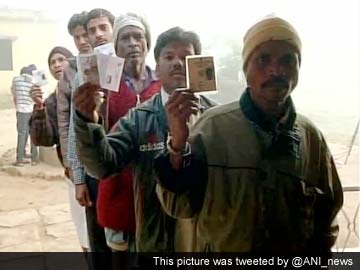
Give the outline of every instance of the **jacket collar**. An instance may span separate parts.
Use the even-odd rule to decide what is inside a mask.
[[[161,95],[162,94],[158,93],[155,95],[147,101],[142,104],[138,109],[138,110],[147,111],[147,112],[156,114],[160,119],[160,123],[164,124],[164,127],[167,128],[167,119],[164,106],[163,107]]]
[[[263,112],[259,107],[257,107],[251,98],[249,88],[247,88],[242,95],[240,99],[240,106],[244,114],[249,121],[258,126],[263,130],[267,132],[276,132],[278,129],[283,130],[292,130],[293,128],[296,117],[296,113],[294,105],[290,96],[286,102],[286,112],[284,116],[280,120],[276,120],[276,119]]]

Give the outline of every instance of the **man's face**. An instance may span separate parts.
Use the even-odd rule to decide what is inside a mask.
[[[71,34],[73,37],[74,42],[80,54],[81,53],[82,54],[91,52],[92,49],[90,44],[89,41],[87,32],[86,32],[84,27],[80,25],[79,25],[72,29]]]
[[[62,76],[65,69],[69,66],[69,62],[67,60],[65,56],[59,53],[56,53],[52,55],[50,59],[50,64],[49,68],[52,75],[56,80],[59,80]]]
[[[146,42],[145,32],[140,28],[133,26],[126,26],[120,30],[118,34],[117,42],[116,46],[116,52],[117,56],[121,57],[126,59],[125,65],[132,65],[130,66],[136,65],[140,63],[144,63],[148,52],[147,41]]]
[[[89,41],[92,47],[94,48],[100,45],[102,45],[111,42],[112,38],[113,30],[113,28],[108,18],[104,16],[100,16],[102,17],[97,17],[90,20],[87,24],[87,30]]]
[[[296,49],[290,44],[284,41],[267,41],[257,47],[251,55],[249,59],[247,67],[245,71],[248,87],[249,85],[251,95],[255,102],[269,106],[275,106],[284,103],[298,83],[299,61],[299,55]]]
[[[193,45],[180,42],[172,42],[161,49],[159,57],[157,61],[156,68],[156,74],[159,78],[165,90],[170,94],[177,88],[182,88],[186,87],[186,70],[185,57],[188,55],[194,55],[195,53]]]

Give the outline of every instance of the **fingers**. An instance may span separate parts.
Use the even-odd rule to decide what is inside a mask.
[[[89,83],[85,83],[78,88],[77,89],[74,94],[74,102],[76,107],[80,108],[84,105],[94,102],[94,98],[92,97],[95,97],[97,92],[98,92],[98,87]]]
[[[32,98],[42,98],[42,92],[41,88],[37,85],[33,85],[30,91],[30,94]]]
[[[182,90],[183,91],[174,91],[174,93],[170,96],[166,106],[166,109],[167,113],[173,116],[181,118],[186,119],[192,114],[196,114],[198,112],[199,108],[199,99],[192,93],[191,92]]]
[[[91,200],[90,197],[88,189],[86,187],[84,195],[85,199],[85,206],[87,207],[91,207],[93,205]]]
[[[86,184],[75,185],[76,193],[76,199],[80,205],[86,207],[90,207],[92,206],[92,202],[91,202],[88,190]]]
[[[75,91],[73,101],[77,110],[88,119],[93,119],[94,112],[96,112],[104,101],[104,96],[105,96],[103,92],[99,91],[99,86],[88,83],[86,83],[82,85]]]

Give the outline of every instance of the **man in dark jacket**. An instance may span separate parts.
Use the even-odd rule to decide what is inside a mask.
[[[164,108],[170,94],[178,88],[185,88],[186,82],[185,56],[201,54],[201,45],[198,37],[195,33],[185,31],[178,26],[163,33],[159,36],[154,50],[156,62],[156,73],[162,83],[161,93],[156,95],[152,99],[145,103],[139,108],[130,110],[127,116],[119,120],[111,133],[106,135],[101,124],[102,120],[95,109],[95,97],[99,95],[98,87],[89,85],[79,88],[74,97],[77,113],[75,117],[75,129],[78,140],[77,148],[79,157],[89,173],[100,179],[119,172],[130,163],[134,164],[135,175],[134,191],[136,223],[136,251],[144,252],[159,251],[183,251],[178,246],[182,239],[176,239],[176,221],[162,211],[160,203],[157,199],[155,190],[156,184],[153,163],[154,156],[165,147],[168,134],[168,126]],[[191,92],[183,91],[184,95],[189,95],[189,101],[195,107],[200,107],[202,111],[214,104],[202,96],[199,101]]]
[[[170,143],[175,150],[180,151],[187,145],[191,145],[192,154],[185,158],[170,152],[158,158],[155,163],[158,170],[162,192],[158,192],[159,198],[167,212],[173,216],[185,219],[198,214],[196,246],[198,251],[275,253],[279,254],[328,253],[335,242],[339,229],[335,218],[343,203],[343,195],[341,185],[332,156],[320,131],[305,117],[296,112],[290,96],[297,84],[301,55],[301,42],[296,30],[286,21],[277,17],[267,17],[250,28],[244,38],[243,59],[243,68],[249,86],[238,101],[218,107],[203,114],[189,134],[189,130],[178,111],[179,107],[189,107],[186,98],[173,94],[166,107],[172,138]]]
[[[57,152],[59,160],[63,166],[63,156],[61,152],[60,142],[58,130],[57,113],[57,100],[58,86],[55,90],[44,102],[43,97],[43,91],[36,83],[32,88],[30,92],[31,97],[35,103],[32,115],[29,121],[31,138],[35,145],[42,146],[51,146],[56,145]],[[65,69],[67,69],[69,65],[68,59],[73,57],[72,53],[67,49],[63,47],[54,47],[49,54],[48,61],[49,69],[52,76],[58,81],[60,80],[63,75]],[[68,172],[64,166],[66,175],[68,176]]]

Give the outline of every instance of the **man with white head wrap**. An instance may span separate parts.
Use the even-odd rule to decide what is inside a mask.
[[[287,253],[329,253],[337,237],[338,229],[335,218],[343,202],[343,193],[334,162],[322,134],[311,121],[296,112],[290,94],[297,85],[301,51],[301,43],[298,33],[288,22],[278,17],[267,17],[250,28],[244,37],[243,58],[243,67],[248,87],[238,101],[206,111],[190,131],[183,119],[177,112],[179,105],[184,110],[188,105],[186,98],[176,93],[169,99],[166,110],[171,136],[171,151],[166,151],[156,160],[155,165],[159,179],[159,189],[158,196],[164,208],[173,216],[180,218],[186,218],[198,215],[197,234],[196,242],[198,251],[213,251],[262,252],[282,254]],[[176,155],[173,150],[180,151],[190,143],[192,154],[186,157]]]
[[[106,124],[109,130],[121,117],[127,114],[128,110],[147,100],[160,91],[161,85],[154,72],[145,62],[146,57],[151,44],[150,31],[148,26],[144,19],[137,15],[132,13],[128,13],[115,19],[112,38],[117,56],[125,59],[125,65],[121,80],[120,88],[118,92],[108,92],[107,104],[107,115]],[[119,173],[100,181],[98,185],[97,212],[97,216],[99,224],[105,227],[105,235],[108,246],[113,250],[120,251],[124,251],[128,249],[128,239],[131,243],[132,236],[135,232],[135,223],[133,195],[132,170],[129,166]]]

